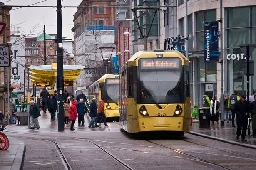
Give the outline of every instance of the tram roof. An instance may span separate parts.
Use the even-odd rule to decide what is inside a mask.
[[[117,74],[106,74],[104,75],[96,81],[100,83],[103,82],[105,82],[105,79],[108,78],[116,78],[118,76],[119,78],[119,75]]]
[[[183,54],[175,50],[170,50],[172,51],[140,51],[135,53],[128,61],[134,61],[138,58],[143,58],[156,57],[156,54],[163,54],[164,57],[170,56],[168,57],[178,57],[183,59],[184,60],[188,60]]]
[[[51,86],[53,87],[56,81],[57,73],[57,65],[58,64],[54,63],[51,65],[41,65],[35,66],[37,65],[32,65],[29,67],[30,77],[31,80],[33,84],[39,84],[43,86],[46,85]],[[80,65],[63,65],[63,71],[64,81],[64,85],[70,84],[70,82],[72,82],[76,80],[79,76],[81,72],[84,68],[84,66]]]

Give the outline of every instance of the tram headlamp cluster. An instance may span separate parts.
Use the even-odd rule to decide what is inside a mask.
[[[107,109],[111,109],[111,106],[109,105],[106,106]]]
[[[182,107],[179,105],[177,105],[175,111],[174,112],[174,116],[178,116],[181,115],[182,111]]]
[[[143,116],[149,116],[148,112],[147,111],[145,106],[143,105],[142,105],[139,110],[139,113]]]

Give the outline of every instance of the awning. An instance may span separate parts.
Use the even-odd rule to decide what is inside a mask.
[[[30,79],[32,83],[38,86],[51,86],[53,87],[56,81],[57,73],[57,65],[58,64],[54,63],[51,65],[41,65],[37,66],[35,65],[31,65],[29,68],[30,75]],[[64,85],[68,85],[72,84],[71,82],[75,81],[79,76],[82,71],[83,71],[84,67],[85,66],[79,65],[63,65],[63,71],[64,81]]]

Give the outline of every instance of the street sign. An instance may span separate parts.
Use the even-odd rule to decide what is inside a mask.
[[[0,22],[0,35],[1,35],[6,27],[6,23]]]
[[[10,65],[10,60],[9,51],[9,47],[4,46],[0,46],[0,67],[9,67]]]

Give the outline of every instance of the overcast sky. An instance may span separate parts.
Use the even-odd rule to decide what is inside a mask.
[[[33,34],[38,35],[43,32],[43,26],[45,23],[46,27],[46,33],[50,34],[54,34],[57,33],[57,19],[56,8],[20,8],[18,9],[14,7],[10,14],[12,30],[15,28],[20,27],[20,31],[24,34],[30,34],[30,32]],[[73,34],[71,30],[73,26],[73,16],[78,8],[63,8],[63,37],[73,38]],[[0,2],[2,2],[6,4],[7,5],[31,5],[37,3],[39,3],[36,5],[51,5],[56,6],[57,4],[57,0],[0,0]],[[77,6],[83,1],[81,0],[63,0],[62,3],[63,6],[68,5]]]

